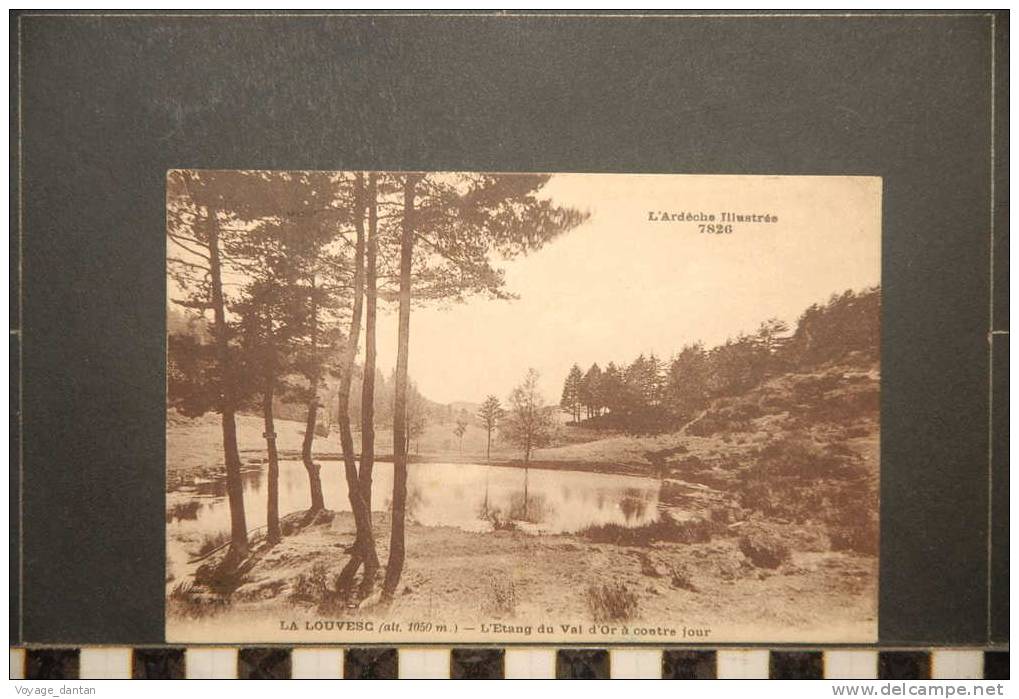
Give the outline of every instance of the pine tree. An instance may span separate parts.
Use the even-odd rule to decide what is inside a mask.
[[[192,341],[176,341],[169,344],[170,352],[184,352],[185,356],[174,358],[169,363],[196,369],[204,365],[202,372],[208,381],[201,385],[186,379],[179,373],[171,374],[168,396],[172,404],[186,414],[199,415],[211,409],[220,414],[225,467],[227,498],[231,521],[230,547],[220,567],[229,572],[246,558],[249,550],[241,477],[241,463],[237,443],[236,412],[249,395],[257,390],[252,377],[244,371],[238,357],[238,334],[230,308],[233,302],[224,280],[236,274],[242,274],[247,263],[232,253],[230,245],[247,232],[244,224],[272,214],[277,197],[264,173],[249,171],[208,171],[174,170],[167,176],[167,263],[169,275],[183,294],[176,302],[202,316],[211,313],[211,347]]]
[[[602,375],[601,388],[603,406],[607,408],[613,416],[618,418],[625,404],[625,387],[622,374],[614,362],[610,361]]]
[[[401,577],[405,555],[406,483],[407,479],[406,422],[407,380],[411,307],[413,298],[453,300],[479,293],[496,298],[512,298],[504,289],[504,274],[492,266],[490,256],[494,253],[505,259],[535,251],[550,240],[586,220],[587,214],[556,206],[538,195],[550,176],[454,173],[407,173],[399,176],[402,199],[399,234],[398,343],[394,409],[394,460],[393,509],[389,558],[382,594],[384,600],[391,600]]]
[[[565,380],[560,405],[561,408],[570,415],[574,423],[578,423],[580,419],[581,396],[581,386],[583,379],[583,375],[579,366],[575,363],[570,370]]]
[[[707,357],[703,347],[700,343],[684,346],[679,354],[670,362],[666,383],[665,399],[672,414],[682,419],[689,419],[695,411],[703,407],[708,395],[708,366]]]
[[[596,417],[600,415],[601,405],[601,383],[602,373],[600,368],[595,362],[584,375],[580,383],[578,394],[579,401],[586,409],[588,418]]]
[[[351,219],[354,230],[352,275],[353,298],[350,317],[339,365],[338,414],[337,418],[349,501],[355,522],[355,540],[352,555],[340,573],[337,584],[340,589],[348,589],[362,563],[370,570],[378,569],[378,560],[372,529],[372,516],[369,502],[361,489],[351,427],[350,394],[356,368],[355,363],[360,337],[365,295],[365,219],[368,206],[364,173],[354,173],[350,181],[351,197]],[[365,583],[360,592],[367,592]],[[365,576],[362,580],[369,581],[371,577]]]
[[[663,381],[663,373],[662,364],[652,351],[647,359],[645,366],[645,376],[644,380],[645,388],[645,399],[647,404],[651,406],[657,406],[661,404]]]

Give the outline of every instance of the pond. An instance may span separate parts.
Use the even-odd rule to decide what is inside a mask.
[[[530,469],[469,464],[419,463],[408,467],[408,519],[427,526],[452,526],[471,531],[491,530],[496,522],[513,521],[523,530],[538,533],[572,533],[589,526],[613,523],[625,526],[641,526],[657,519],[659,482],[648,478],[563,470]],[[230,515],[222,480],[199,484],[194,492],[172,492],[167,509],[168,556],[171,572],[187,562],[195,547],[183,544],[229,533]],[[300,461],[281,461],[280,466],[279,493],[281,515],[306,509],[310,503],[307,473]],[[245,513],[249,530],[266,524],[266,473],[264,468],[243,473]],[[336,511],[350,511],[342,462],[324,461],[321,470],[326,507]],[[391,501],[393,464],[376,463],[373,474],[373,511],[388,511]]]

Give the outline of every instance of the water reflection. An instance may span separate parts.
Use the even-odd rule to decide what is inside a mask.
[[[492,502],[484,503],[478,510],[479,518],[493,523],[493,528],[499,529],[508,528],[506,523],[515,522],[537,525],[541,525],[555,520],[556,508],[544,494],[538,493],[530,493],[523,490],[517,490],[510,493],[507,502],[502,505]]]
[[[189,520],[197,520],[199,511],[204,505],[200,500],[190,500],[182,502],[176,502],[168,507],[166,513],[166,521],[168,524],[176,521]]]
[[[645,519],[648,505],[648,501],[644,494],[641,490],[634,488],[629,488],[625,490],[623,495],[619,502],[620,509],[624,516],[626,524],[631,525],[635,523],[642,523]]]
[[[408,471],[407,519],[428,526],[452,526],[471,531],[484,531],[500,528],[508,522],[528,531],[555,533],[574,532],[589,526],[613,523],[628,526],[640,526],[657,518],[658,481],[634,477],[559,470],[526,469],[465,464],[411,464]],[[170,556],[188,557],[182,546],[174,546],[172,542],[195,541],[216,533],[229,531],[230,521],[223,482],[196,483],[191,500],[178,500],[166,511]],[[280,512],[285,514],[308,508],[310,501],[307,474],[300,461],[280,462]],[[265,525],[265,471],[253,469],[242,474],[245,511],[249,530]],[[346,483],[340,462],[324,462],[321,473],[327,508],[349,512]],[[373,472],[373,510],[386,512],[391,506],[392,464],[378,463]]]

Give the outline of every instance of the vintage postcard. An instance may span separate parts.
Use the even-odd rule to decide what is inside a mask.
[[[391,643],[575,643],[875,642],[877,635],[880,435],[881,179],[870,177],[173,170],[167,176],[167,355],[166,638],[168,642]]]

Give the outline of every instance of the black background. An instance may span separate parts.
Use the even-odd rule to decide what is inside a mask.
[[[883,323],[880,638],[886,644],[980,644],[1008,639],[1007,333],[995,334],[996,435],[991,439],[989,330],[1007,331],[1007,13],[996,14],[997,192],[991,207],[992,14],[861,16],[242,16],[100,16],[12,14],[12,169],[12,239],[13,351],[21,339],[22,421],[17,425],[17,384],[12,390],[12,643],[162,643],[164,623],[164,177],[170,168],[363,169],[878,175],[883,177]],[[992,210],[997,217],[992,311],[990,234]],[[993,536],[988,506],[994,493]]]

